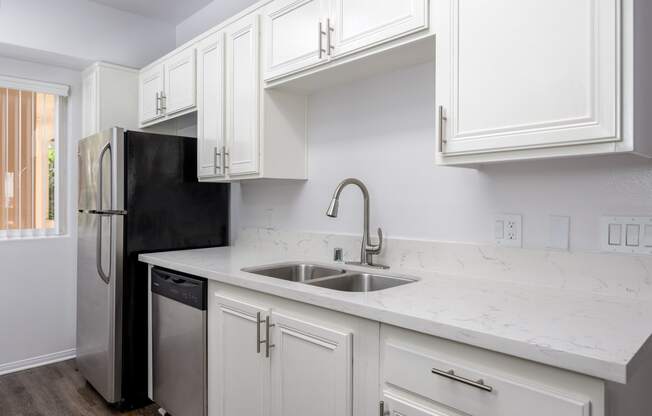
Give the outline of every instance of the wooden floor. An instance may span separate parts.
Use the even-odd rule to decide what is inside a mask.
[[[158,415],[158,407],[153,405],[140,410],[123,413],[109,407],[76,370],[75,361],[71,360],[6,375],[0,377],[0,416],[99,416],[110,415],[151,416]]]

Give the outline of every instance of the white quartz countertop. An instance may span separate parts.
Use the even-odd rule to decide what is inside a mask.
[[[293,261],[307,261],[311,259],[283,257],[279,254],[251,248],[224,247],[218,248],[145,254],[139,256],[143,262],[290,299],[409,329],[615,382],[625,383],[636,370],[640,351],[652,333],[652,301],[612,297],[582,292],[423,272],[406,272],[395,268],[382,273],[408,275],[421,279],[415,283],[370,293],[348,293],[242,272],[241,268]],[[315,264],[330,264],[310,261]]]

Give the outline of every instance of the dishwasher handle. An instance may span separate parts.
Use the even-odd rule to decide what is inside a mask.
[[[153,294],[165,297],[199,310],[205,311],[207,307],[207,281],[202,278],[160,268],[156,267],[152,269],[151,282],[151,290]]]

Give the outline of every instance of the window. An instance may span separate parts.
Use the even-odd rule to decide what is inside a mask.
[[[67,93],[67,87],[39,83],[0,76],[0,238],[27,236],[52,235],[60,232],[59,191],[60,136],[62,107],[65,103],[64,97]]]

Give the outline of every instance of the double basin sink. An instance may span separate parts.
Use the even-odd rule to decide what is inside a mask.
[[[321,287],[344,292],[370,292],[382,290],[415,282],[417,280],[411,278],[381,274],[354,271],[350,271],[342,268],[321,266],[308,263],[285,263],[281,264],[244,268],[242,271],[259,275]]]

